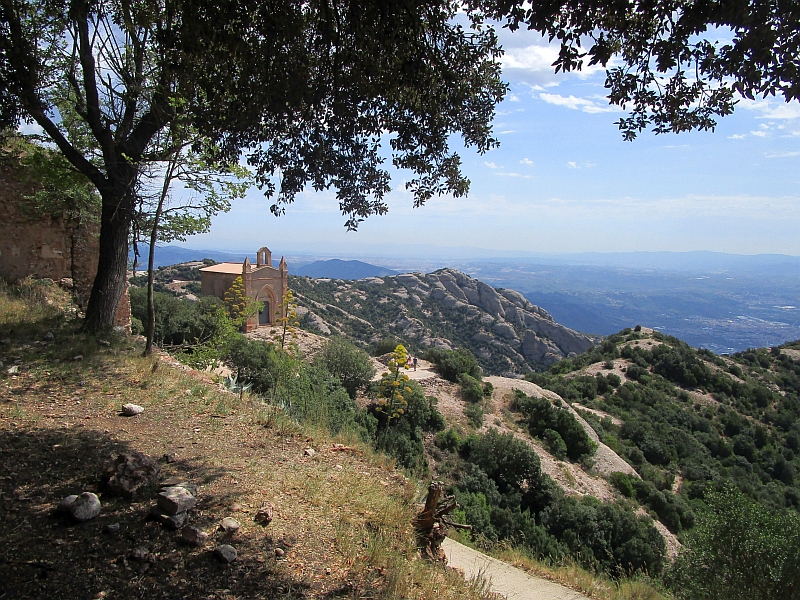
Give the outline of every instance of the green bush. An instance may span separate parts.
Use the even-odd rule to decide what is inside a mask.
[[[358,389],[364,387],[372,380],[376,371],[368,354],[343,337],[336,336],[328,339],[314,358],[314,365],[323,368],[339,379],[342,385],[347,391],[351,398],[355,398]]]
[[[423,437],[426,432],[437,432],[443,430],[446,424],[444,418],[436,407],[437,399],[432,396],[425,396],[424,391],[416,381],[407,381],[403,396],[407,405],[398,416],[391,418],[386,411],[378,410],[379,404],[375,403],[371,404],[368,411],[377,421],[377,430],[374,444],[377,449],[397,459],[398,463],[405,468],[421,474],[427,473],[428,467],[424,454]]]
[[[466,406],[464,413],[471,425],[477,429],[483,426],[484,408],[478,403],[473,403]]]
[[[542,439],[545,431],[551,429],[558,433],[566,446],[566,455],[572,460],[579,460],[584,456],[592,456],[596,450],[596,445],[589,437],[585,430],[568,410],[555,407],[548,399],[529,397],[517,390],[512,407],[523,414],[531,434]]]
[[[800,517],[795,513],[769,510],[752,502],[732,486],[727,485],[721,491],[705,494],[710,509],[699,516],[696,528],[689,536],[673,567],[665,578],[677,598],[690,600],[788,600],[800,597]]]
[[[441,449],[453,452],[457,451],[460,447],[462,443],[462,440],[457,431],[451,427],[444,431],[440,431],[435,438],[435,445]]]
[[[131,317],[131,335],[143,335],[145,332],[144,326],[141,320],[135,317]]]
[[[372,349],[372,356],[381,356],[393,352],[397,346],[403,343],[397,337],[387,337],[389,338],[384,338],[375,343]]]
[[[464,399],[471,403],[476,403],[481,402],[484,398],[483,389],[480,382],[478,380],[466,373],[461,373],[458,378],[461,387],[461,391]]]
[[[545,429],[541,437],[547,448],[552,455],[561,460],[565,459],[567,456],[567,447],[564,441],[558,432],[552,429]]]
[[[458,382],[460,374],[466,374],[478,380],[481,380],[481,368],[475,356],[468,350],[464,348],[460,348],[455,350],[447,350],[439,348],[431,348],[426,351],[424,355],[425,359],[433,363],[438,373],[444,378],[452,382]]]
[[[490,399],[494,391],[494,387],[492,383],[484,380],[483,385],[483,398]]]
[[[228,363],[236,374],[238,381],[251,383],[253,391],[265,396],[273,394],[278,383],[281,378],[288,381],[290,373],[293,369],[291,358],[276,352],[273,344],[264,341],[251,339],[241,334],[237,334],[230,340],[225,358]]]
[[[542,476],[539,458],[530,446],[517,439],[510,433],[500,434],[494,429],[490,429],[486,434],[473,438],[468,439],[465,450],[469,461],[480,468],[487,476],[493,480],[502,494],[510,492],[519,492],[523,486],[534,487],[538,486],[542,480]]]
[[[220,300],[211,296],[205,296],[193,303],[169,294],[154,292],[155,322],[154,342],[160,346],[176,346],[201,343],[211,339],[220,330],[221,324],[217,311],[222,305]],[[130,287],[131,317],[138,319],[142,324],[147,323],[147,289]]]

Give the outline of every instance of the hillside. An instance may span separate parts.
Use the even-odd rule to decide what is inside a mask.
[[[428,274],[421,273],[369,278],[361,281],[319,280],[290,276],[290,284],[298,301],[302,327],[324,334],[343,334],[365,345],[373,346],[384,338],[393,337],[417,351],[432,347],[450,348],[463,347],[471,350],[487,373],[514,375],[549,366],[562,358],[580,353],[592,347],[596,338],[569,329],[555,322],[549,314],[512,290],[496,289],[455,270],[444,269]]]
[[[1,598],[147,598],[226,599],[441,598],[478,600],[487,596],[456,574],[416,559],[411,520],[417,510],[418,487],[387,461],[351,437],[334,437],[321,426],[297,421],[255,395],[234,393],[164,354],[143,358],[141,341],[122,334],[98,340],[80,334],[69,296],[51,283],[28,281],[12,288],[0,281],[0,540],[4,548],[0,556]],[[158,490],[169,484],[192,492],[197,503],[186,512],[184,531],[174,531],[169,518],[151,516]],[[64,497],[83,493],[99,495],[100,513],[82,523],[56,510]],[[135,456],[136,451],[146,454],[129,468],[107,472],[119,455]],[[140,482],[129,497],[110,484],[109,473],[120,473],[117,481]],[[139,404],[145,411],[136,416],[124,417],[120,408],[127,403]],[[235,548],[237,555],[230,564],[215,552],[223,545]],[[186,540],[191,526],[208,536],[204,543]]]
[[[592,426],[601,440],[631,464],[651,487],[680,500],[675,506],[662,508],[675,532],[692,524],[687,511],[692,502],[702,498],[708,485],[718,488],[728,480],[757,502],[775,508],[800,509],[800,491],[797,477],[800,461],[800,343],[796,342],[769,349],[754,349],[728,356],[718,356],[709,351],[693,349],[680,340],[643,328],[623,330],[586,354],[556,364],[546,373],[528,375],[528,379],[566,399]],[[651,490],[637,489],[621,477],[615,482],[626,495],[647,496]]]

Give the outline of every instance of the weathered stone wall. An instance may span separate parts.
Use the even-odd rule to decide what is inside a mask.
[[[12,164],[0,163],[0,276],[9,280],[16,280],[31,276],[39,278],[50,278],[57,282],[67,279],[72,281],[76,300],[81,307],[85,308],[96,273],[99,254],[99,223],[84,223],[61,216],[56,217],[32,218],[19,209],[26,197],[35,193],[35,187],[21,182],[18,169]],[[127,289],[120,302],[115,324],[130,329],[130,304]]]

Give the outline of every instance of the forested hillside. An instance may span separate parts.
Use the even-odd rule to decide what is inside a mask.
[[[608,414],[622,425],[586,410],[581,413],[592,425],[603,441],[634,466],[646,482],[659,490],[674,490],[678,497],[690,501],[701,498],[708,486],[719,488],[728,480],[751,498],[772,507],[800,508],[800,490],[797,485],[800,443],[800,341],[769,349],[755,349],[729,356],[718,356],[709,351],[693,349],[678,339],[639,327],[608,337],[599,347],[572,359],[561,361],[545,373],[528,375],[528,379],[555,392],[569,402]],[[647,495],[628,479],[620,477],[616,483],[624,494]]]

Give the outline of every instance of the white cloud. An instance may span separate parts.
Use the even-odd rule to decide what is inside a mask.
[[[516,130],[506,130],[498,132],[498,135],[501,135],[512,134],[516,132]]]
[[[585,98],[581,98],[571,95],[567,97],[558,94],[540,93],[539,98],[547,103],[568,108],[574,110],[579,110],[586,113],[592,114],[610,112],[617,112],[621,109],[615,106],[600,106],[593,101]]]
[[[791,119],[800,118],[800,102],[796,101],[787,102],[776,99],[755,100],[741,99],[737,105],[740,108],[757,111],[763,113],[756,118],[773,119]]]
[[[18,128],[18,132],[23,135],[43,135],[44,131],[38,123],[31,123],[29,124],[22,122]]]
[[[494,163],[495,162],[484,161],[485,166],[486,166],[491,169],[495,169],[502,168]]]
[[[527,157],[520,160],[520,164],[524,164],[528,166],[533,166],[534,164],[534,162],[528,158]]]
[[[730,136],[729,137],[728,135],[729,139],[744,139],[747,137],[746,134],[734,134]]]
[[[765,153],[766,158],[782,158],[800,156],[800,151],[789,151],[785,152],[779,152]]]
[[[758,130],[754,131],[750,131],[751,135],[759,137],[767,137],[768,133],[765,131],[761,130]]]
[[[568,161],[570,162],[567,162],[568,167],[574,169],[579,169],[577,162],[573,161]]]
[[[521,178],[530,179],[534,177],[530,175],[525,175],[514,172],[496,172],[495,175],[501,176],[505,176],[515,178]]]
[[[519,69],[534,72],[543,72],[552,73],[554,69],[552,65],[558,57],[559,49],[554,45],[530,45],[523,48],[507,48],[502,58],[503,69]]]
[[[519,97],[512,93],[510,93],[505,99],[511,102],[518,102],[520,101]]]

